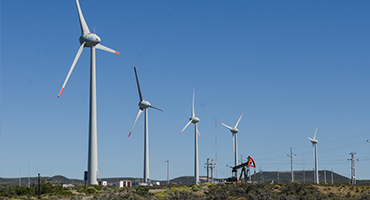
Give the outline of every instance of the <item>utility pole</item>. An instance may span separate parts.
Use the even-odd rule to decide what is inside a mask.
[[[209,158],[207,158],[207,163],[204,164],[206,164],[205,168],[207,169],[207,182],[209,182],[209,167],[210,163],[209,162]]]
[[[169,186],[169,159],[168,159],[164,162],[167,163],[167,183]]]
[[[213,171],[215,167],[215,164],[212,162],[215,160],[211,159],[211,168],[210,166],[211,172],[211,184],[214,184]]]
[[[354,156],[356,153],[354,152],[352,152],[350,153],[351,157],[350,159],[346,159],[351,161],[351,183],[352,185],[356,185],[355,169],[355,161],[358,161],[358,159],[355,159]]]
[[[294,178],[293,165],[293,157],[297,156],[295,155],[293,155],[292,150],[292,148],[290,148],[291,154],[289,155],[290,154],[286,155],[291,158],[291,176],[292,182],[291,180],[292,184],[294,182]]]
[[[303,181],[305,185],[305,169],[303,167]]]
[[[326,179],[326,168],[324,166],[324,184],[327,184]]]
[[[281,183],[278,181],[280,181],[279,176],[279,168],[277,171],[277,184]]]

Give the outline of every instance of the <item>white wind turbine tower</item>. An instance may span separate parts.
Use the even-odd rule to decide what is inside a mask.
[[[151,106],[151,104],[147,101],[142,98],[142,96],[138,79],[136,69],[136,67],[134,67],[135,74],[138,90],[140,101],[138,105],[139,105],[139,109],[133,125],[129,134],[128,136],[129,138],[135,125],[139,117],[143,111],[144,110],[145,110],[144,129],[144,175],[143,177],[144,183],[149,183],[149,159],[148,140],[148,112],[147,108],[153,108],[163,112],[161,109]]]
[[[117,54],[121,54],[116,51],[104,46],[98,43],[102,40],[95,33],[91,33],[86,23],[81,10],[78,0],[76,2],[79,18],[82,34],[79,39],[81,45],[74,59],[71,67],[66,78],[58,96],[59,99],[63,90],[81,54],[84,47],[91,47],[91,56],[90,65],[91,69],[90,76],[90,105],[89,136],[88,159],[88,185],[94,184],[94,185],[98,184],[97,179],[98,173],[97,164],[98,166],[97,151],[97,123],[96,88],[96,71],[95,50],[96,48]]]
[[[315,165],[315,183],[318,184],[319,184],[318,167],[318,163],[317,146],[318,140],[316,140],[316,136],[318,127],[317,126],[313,139],[309,138],[307,135],[307,137],[311,142],[313,146],[314,157]]]
[[[234,166],[237,166],[238,164],[238,159],[237,142],[237,134],[239,131],[237,128],[238,125],[243,115],[243,113],[242,113],[239,119],[234,127],[231,127],[221,122],[218,122],[230,130],[232,134],[233,138],[234,155],[235,156],[234,161]],[[235,176],[238,180],[238,171],[235,172]]]
[[[199,180],[199,171],[198,152],[198,139],[197,135],[199,134],[200,138],[202,138],[198,130],[197,125],[197,124],[200,120],[199,118],[195,116],[194,105],[194,100],[195,90],[193,87],[193,97],[192,106],[191,117],[186,125],[182,130],[180,133],[180,134],[188,127],[190,123],[193,123],[195,127],[195,145],[194,166],[194,184],[198,185],[200,183]]]

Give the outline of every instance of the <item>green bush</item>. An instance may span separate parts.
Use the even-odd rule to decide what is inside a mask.
[[[147,187],[137,187],[134,193],[140,195],[141,196],[145,196],[149,194],[149,188]]]
[[[302,196],[309,194],[311,194],[320,193],[318,189],[315,187],[308,185],[303,184],[291,183],[292,184],[287,184],[281,188],[281,194],[285,195]]]
[[[273,191],[274,186],[270,185],[262,184],[252,184],[244,183],[240,185],[229,185],[221,186],[223,185],[209,187],[207,192],[206,193],[206,199],[237,199],[241,198],[252,199],[278,199],[281,195]]]
[[[217,185],[213,186],[209,186],[208,191],[205,192],[207,200],[225,200],[229,199],[229,195],[227,189],[226,191],[225,186]]]
[[[185,200],[200,200],[204,199],[204,197],[197,195],[193,192],[185,190],[176,190],[168,193],[167,192],[165,197],[168,199]]]
[[[86,194],[94,194],[97,190],[93,187],[90,186],[85,190]]]
[[[133,196],[133,190],[129,190],[128,188],[110,189],[112,188],[107,189],[106,187],[103,187],[103,190],[100,195],[97,195],[93,197],[93,199],[98,200],[108,200],[125,199],[134,199],[136,198],[132,198]],[[136,199],[142,199],[137,196],[136,196],[137,198]]]

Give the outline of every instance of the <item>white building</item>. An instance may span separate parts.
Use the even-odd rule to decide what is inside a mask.
[[[131,181],[129,180],[122,180],[112,183],[116,188],[127,187],[131,187]]]

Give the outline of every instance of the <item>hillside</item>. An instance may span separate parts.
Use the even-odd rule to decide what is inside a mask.
[[[252,179],[258,182],[269,183],[273,181],[275,182],[273,183],[278,183],[278,173],[279,175],[279,183],[283,183],[282,184],[291,182],[291,172],[289,171],[280,172],[274,171],[262,171],[262,176],[260,172],[259,172],[252,175]],[[314,176],[314,172],[312,170],[310,171],[294,171],[294,181],[302,183],[313,183]],[[333,173],[333,180],[334,184],[346,184],[350,183],[348,178],[334,172]],[[325,177],[323,169],[322,171],[319,171],[319,180],[320,184],[325,182]],[[330,171],[326,171],[326,182],[327,184],[331,184],[331,176],[332,172]]]

